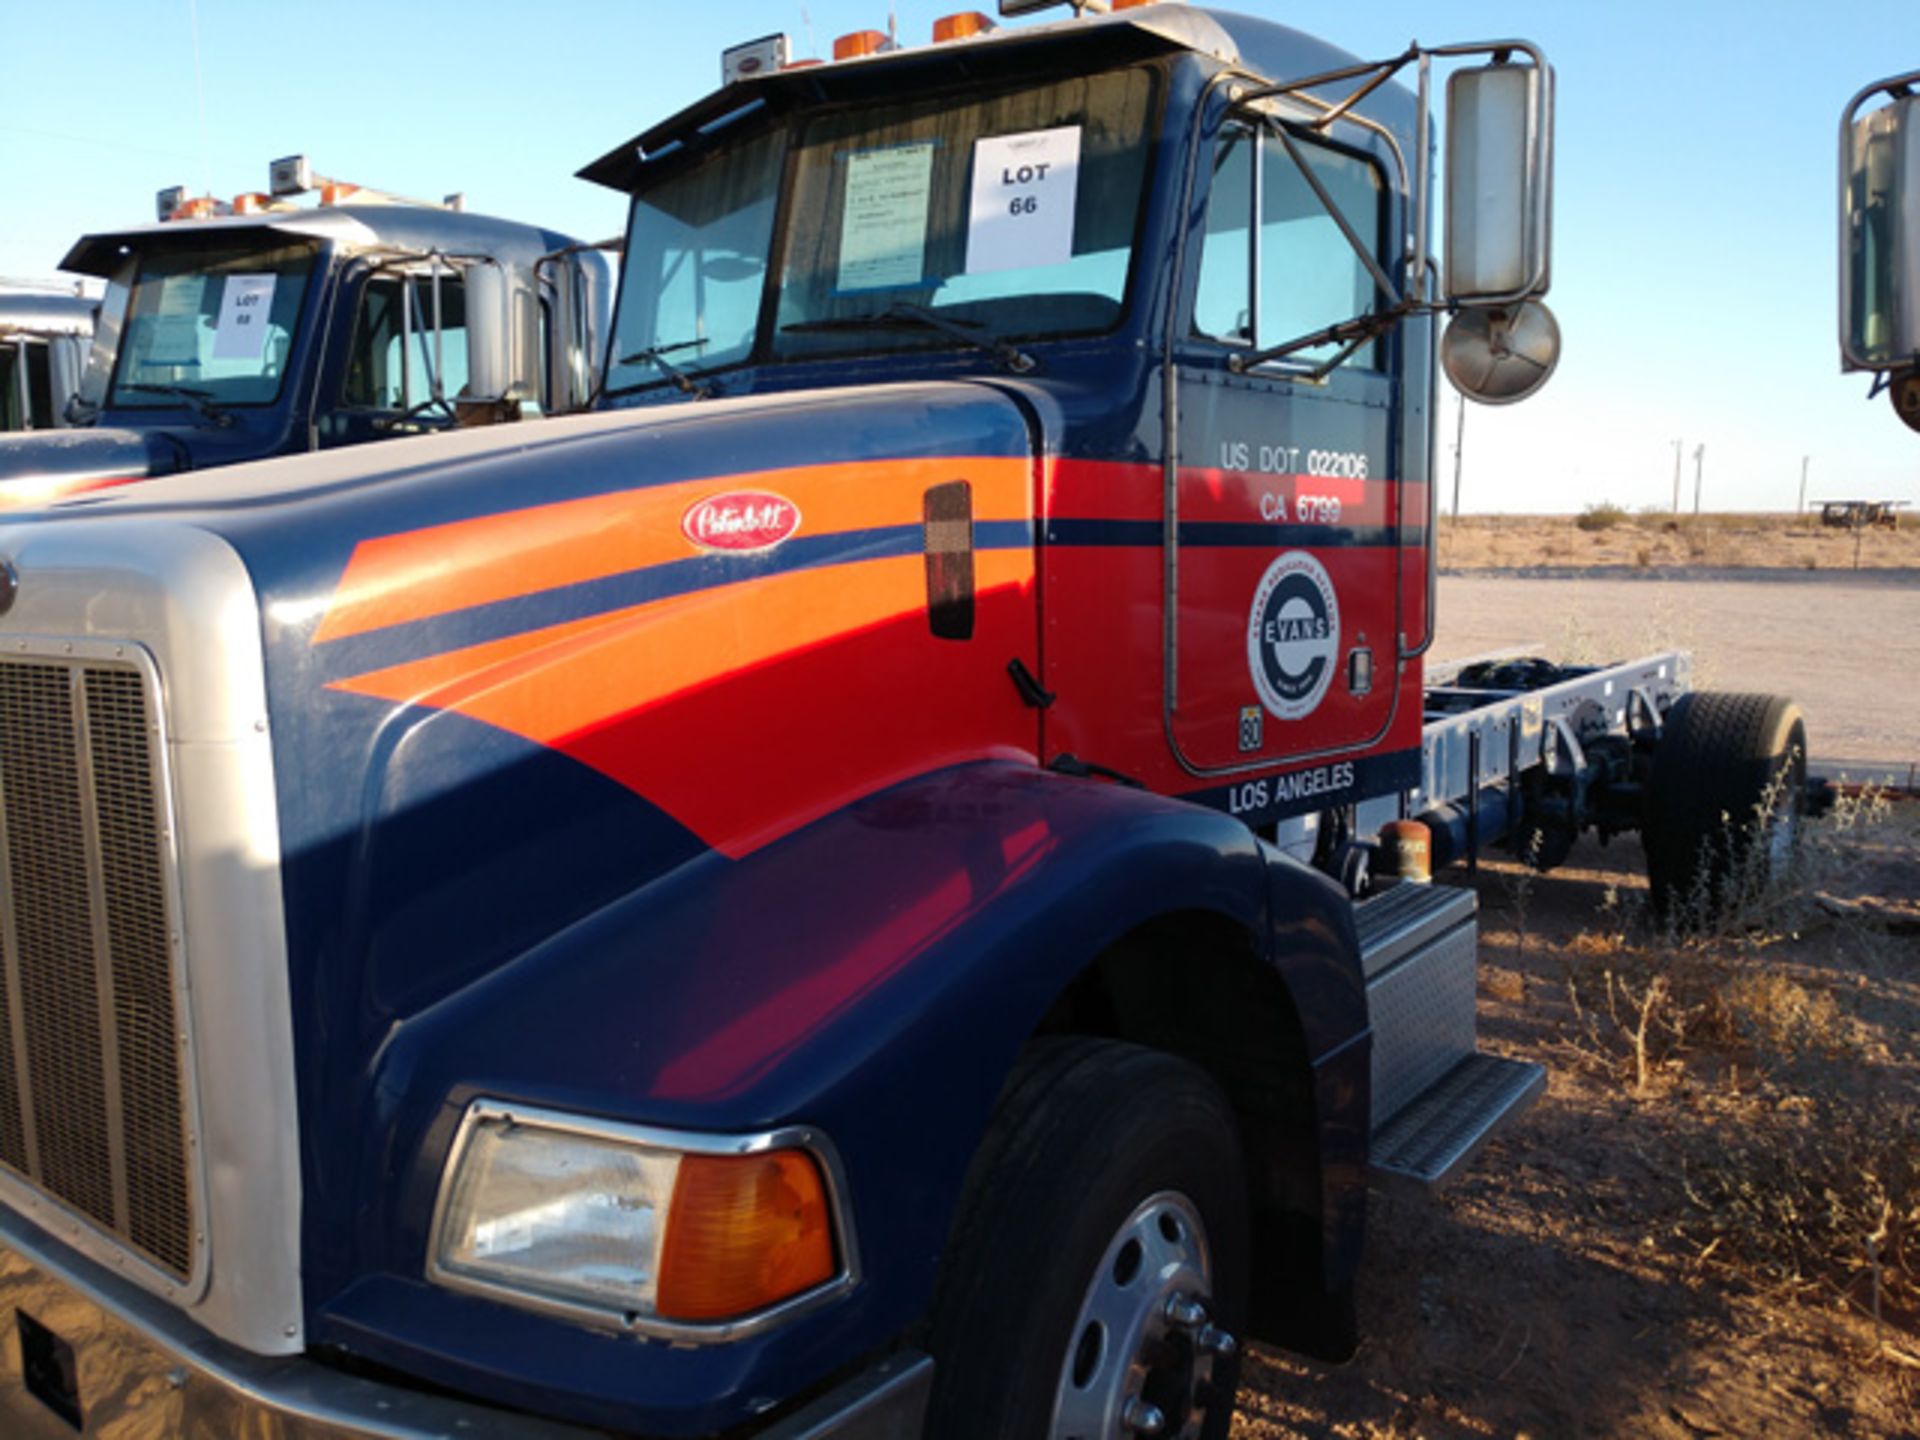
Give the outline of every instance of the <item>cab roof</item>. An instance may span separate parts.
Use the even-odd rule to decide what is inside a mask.
[[[67,335],[88,335],[92,333],[99,302],[96,298],[75,295],[32,292],[0,291],[0,335],[21,334],[40,336]]]
[[[109,276],[123,251],[151,248],[175,249],[217,244],[224,239],[288,237],[325,240],[349,251],[396,250],[488,255],[530,263],[542,255],[579,243],[571,236],[514,221],[428,206],[389,203],[328,206],[232,216],[167,221],[84,235],[72,247],[59,268],[78,273]]]
[[[1169,2],[1042,24],[1002,27],[980,35],[834,62],[795,66],[728,84],[582,168],[578,177],[624,191],[635,189],[647,164],[764,107],[777,113],[827,101],[869,99],[914,91],[927,83],[978,78],[987,82],[1037,73],[1074,73],[1168,53],[1191,53],[1268,80],[1302,78],[1356,64],[1354,56],[1304,32],[1254,17]],[[1412,97],[1400,86],[1384,86],[1402,105],[1384,117],[1397,126],[1412,126]]]

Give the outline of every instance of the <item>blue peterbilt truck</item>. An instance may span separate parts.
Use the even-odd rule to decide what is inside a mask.
[[[271,164],[269,189],[221,201],[171,188],[157,194],[155,223],[83,235],[60,262],[64,270],[103,281],[94,341],[37,434],[0,437],[0,513],[165,475],[533,414],[567,413],[590,405],[610,306],[612,269],[599,250],[550,229],[467,212],[460,196],[441,203],[416,201],[317,175],[303,155]]]
[[[65,499],[0,525],[0,1142],[0,1412],[11,1435],[1008,1437],[1225,1436],[1250,1339],[1340,1358],[1357,1343],[1354,1285],[1373,1184],[1437,1184],[1541,1090],[1543,1071],[1475,1044],[1475,897],[1422,871],[1503,838],[1544,866],[1584,829],[1644,831],[1655,887],[1726,886],[1791,845],[1805,730],[1785,700],[1689,694],[1681,655],[1590,670],[1498,662],[1429,677],[1434,362],[1485,399],[1518,399],[1547,376],[1551,72],[1523,42],[1420,50],[1368,64],[1280,25],[1164,3],[1012,29],[949,16],[926,47],[848,36],[831,65],[794,62],[776,38],[729,54],[724,87],[584,171],[633,198],[601,413],[185,474]],[[1430,257],[1427,96],[1436,65],[1449,64],[1446,243]],[[1707,828],[1761,804],[1729,850]]]

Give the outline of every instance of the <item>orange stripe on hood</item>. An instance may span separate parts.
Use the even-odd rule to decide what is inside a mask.
[[[676,596],[414,661],[336,682],[330,688],[395,702],[453,710],[542,744],[555,745],[606,722],[782,656],[926,609],[924,560],[915,554],[792,572]],[[980,552],[980,589],[1031,579],[1031,551]]]
[[[627,490],[454,522],[358,543],[314,638],[319,643],[703,554],[681,532],[686,509],[706,497],[736,490],[768,490],[793,502],[800,512],[799,537],[920,523],[925,488],[960,477],[973,482],[976,521],[1023,519],[1029,514],[1029,462],[1023,457],[940,457],[883,460],[723,475]]]
[[[843,726],[840,747],[814,733],[830,714],[859,716],[862,726],[902,694],[924,696],[951,684],[967,693],[969,703],[948,705],[938,723],[954,729],[952,758],[1029,751],[1032,721],[1001,674],[1005,657],[1032,643],[1033,552],[1026,548],[976,554],[982,623],[1000,642],[956,648],[931,636],[925,623],[925,561],[917,554],[795,571],[679,595],[361,675],[329,687],[384,700],[450,710],[576,757],[655,803],[713,847],[736,856],[867,790],[904,762]],[[704,735],[741,723],[786,739],[788,762],[752,787],[714,785],[690,774],[687,721],[707,716],[693,727]],[[798,663],[809,681],[780,708],[749,692],[777,666]],[[942,738],[918,736],[916,753]],[[913,727],[889,722],[888,729],[918,735]]]

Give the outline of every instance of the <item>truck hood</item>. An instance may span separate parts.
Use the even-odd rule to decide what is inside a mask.
[[[1038,670],[1034,583],[1035,450],[1028,407],[987,383],[937,382],[747,397],[426,436],[175,476],[56,501],[34,517],[185,525],[221,536],[246,565],[259,601],[296,1002],[346,1007],[311,1033],[388,1021],[496,967],[603,904],[703,857],[731,862],[868,793],[933,768],[987,758],[1033,760],[1039,724],[1006,674],[1012,659]],[[947,497],[971,561],[962,639],[933,627],[933,490]]]
[[[186,449],[165,430],[78,428],[19,433],[0,437],[0,512],[36,508],[65,497],[91,493],[183,469],[188,462]]]

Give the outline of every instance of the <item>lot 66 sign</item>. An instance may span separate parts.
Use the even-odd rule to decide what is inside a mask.
[[[979,139],[975,143],[966,274],[1067,263],[1071,259],[1081,143],[1081,127],[1072,126]]]

